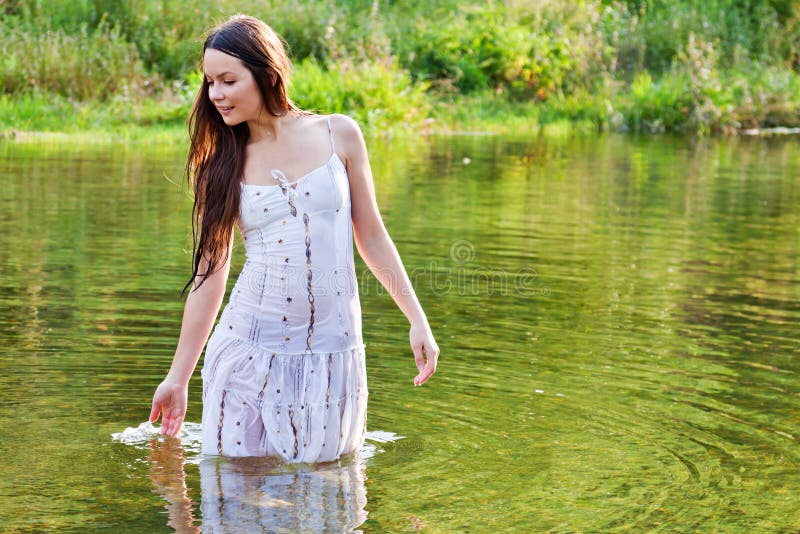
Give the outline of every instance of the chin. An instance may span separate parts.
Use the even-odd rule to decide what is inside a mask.
[[[225,124],[229,126],[235,126],[243,122],[239,119],[230,117],[222,116],[222,119]]]

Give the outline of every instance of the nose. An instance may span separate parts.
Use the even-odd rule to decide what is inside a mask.
[[[224,96],[220,87],[220,84],[214,84],[209,86],[209,98],[214,102],[221,100]]]

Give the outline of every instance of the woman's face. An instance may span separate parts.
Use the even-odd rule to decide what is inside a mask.
[[[205,76],[209,86],[209,97],[212,103],[217,109],[227,125],[232,126],[248,121],[255,120],[264,113],[264,100],[251,72],[239,59],[218,50],[208,48],[204,54],[203,67]]]

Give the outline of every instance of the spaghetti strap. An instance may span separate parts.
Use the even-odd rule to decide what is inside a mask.
[[[332,150],[335,155],[336,151],[333,134],[331,122],[330,117],[332,116],[328,115],[327,120],[330,135]]]

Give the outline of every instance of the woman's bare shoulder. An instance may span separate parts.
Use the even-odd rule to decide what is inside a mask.
[[[354,162],[359,162],[364,156],[366,151],[366,147],[362,131],[357,121],[347,115],[337,113],[329,115],[332,130],[337,149],[349,168],[349,163]]]
[[[355,139],[362,136],[361,130],[358,122],[349,116],[343,114],[335,113],[328,116],[330,120],[333,131],[335,135],[340,136],[344,139]]]

